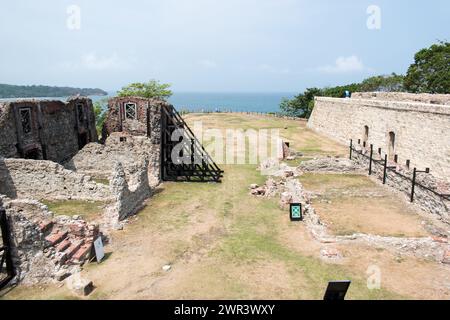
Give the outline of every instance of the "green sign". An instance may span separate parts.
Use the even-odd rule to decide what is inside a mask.
[[[290,205],[290,215],[291,221],[301,221],[303,220],[302,211],[302,205],[299,203],[293,203],[291,204]]]

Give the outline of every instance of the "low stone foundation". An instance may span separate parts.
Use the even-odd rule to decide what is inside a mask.
[[[433,260],[440,263],[448,263],[448,257],[450,254],[450,247],[448,238],[437,236],[433,237],[415,238],[386,237],[368,234],[357,233],[349,236],[337,236],[330,234],[327,225],[322,221],[312,205],[311,201],[313,194],[304,189],[303,185],[293,176],[288,175],[275,182],[273,178],[269,177],[265,185],[261,187],[254,185],[250,186],[251,194],[256,196],[275,197],[279,197],[281,209],[288,210],[290,203],[296,203],[301,202],[304,206],[304,221],[311,235],[319,242],[323,244],[321,255],[324,259],[334,259],[340,257],[340,253],[334,249],[334,244],[343,243],[362,243],[391,250],[401,255],[411,255],[419,258]],[[318,165],[314,162],[320,163],[319,168],[323,169],[324,159],[319,159],[306,163],[303,167],[312,167]],[[332,167],[336,163],[335,159],[327,158]]]
[[[349,159],[343,158],[327,157],[329,158],[321,158],[313,160],[302,162],[297,169],[303,172],[330,173],[363,173],[363,165],[355,162]]]
[[[368,174],[369,162],[368,158],[354,151],[352,156],[352,160],[340,158],[328,158],[318,159],[304,162],[296,169],[302,172],[333,173],[344,174],[342,173]],[[450,224],[450,202],[428,190],[416,185],[414,200],[413,204],[423,211],[432,214],[434,218],[446,224]],[[386,186],[391,188],[400,194],[407,201],[409,201],[412,187],[412,181],[402,176],[412,177],[412,170],[398,164],[388,162],[388,166],[396,166],[395,172],[391,170],[387,170]],[[450,194],[450,186],[445,182],[438,179],[432,175],[423,173],[418,175],[416,181],[421,184],[442,194]],[[382,183],[384,172],[384,165],[380,162],[375,162],[381,160],[380,155],[374,155],[375,160],[372,164],[372,173],[371,178],[378,183]],[[369,150],[362,150],[363,154],[368,155]]]

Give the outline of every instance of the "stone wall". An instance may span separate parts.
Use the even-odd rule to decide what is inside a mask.
[[[383,101],[393,101],[416,102],[430,104],[450,105],[450,94],[416,94],[400,92],[356,92],[352,94],[352,99],[374,99]]]
[[[144,203],[151,195],[151,188],[149,187],[148,174],[148,161],[145,159],[136,175],[137,177],[134,185],[129,185],[126,179],[125,173],[122,165],[120,162],[116,162],[114,170],[115,173],[111,180],[111,190],[115,197],[115,204],[108,210],[109,220],[113,223],[126,219],[127,217],[136,213],[143,207]]]
[[[349,139],[366,141],[366,130],[368,130],[367,144],[373,144],[375,149],[382,148],[383,153],[388,153],[391,159],[397,154],[400,162],[404,163],[409,159],[412,167],[424,168],[429,166],[433,174],[450,182],[450,106],[408,102],[368,100],[358,99],[345,99],[317,97],[315,101],[315,107],[308,122],[308,127],[319,133],[323,134],[343,144],[349,145]],[[392,134],[395,134],[394,148],[390,147]]]
[[[142,162],[146,159],[149,163],[148,172],[150,186],[156,186],[160,180],[160,144],[154,144],[145,136],[134,136],[124,133],[112,133],[106,140],[104,144],[92,143],[84,147],[78,154],[65,164],[65,168],[97,178],[108,179],[112,176],[116,162],[120,162],[123,166],[126,175],[128,180],[133,180],[137,173]]]
[[[97,183],[89,176],[71,171],[54,162],[41,160],[11,159],[0,159],[0,193],[14,199],[19,198],[23,199],[27,198],[51,200],[66,200],[105,201],[111,203],[106,212],[106,224],[114,225],[128,216],[134,214],[141,208],[143,203],[152,195],[148,177],[148,159],[144,158],[135,164],[136,172],[127,180],[123,166],[120,162],[115,162],[110,179],[110,185]]]
[[[4,194],[11,198],[29,198],[55,200],[65,200],[69,199],[84,200],[110,200],[114,199],[108,186],[94,182],[91,177],[68,170],[61,165],[54,162],[42,160],[10,159],[6,159],[0,158],[0,194]]]
[[[80,150],[86,143],[98,141],[95,124],[95,117],[91,100],[83,97],[74,97],[65,102],[54,100],[19,100],[0,104],[0,156],[7,158],[20,158],[50,160],[57,162],[62,162],[68,160]]]
[[[31,202],[29,203],[18,204],[10,203],[6,203],[5,207],[8,219],[10,231],[11,253],[13,264],[16,274],[16,281],[28,284],[34,284],[44,282],[48,282],[54,273],[55,267],[51,260],[44,255],[44,250],[46,246],[44,237],[38,226],[32,219],[49,219],[52,215],[44,207],[40,207],[37,202]]]

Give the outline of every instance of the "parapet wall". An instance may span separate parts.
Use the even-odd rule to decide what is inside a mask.
[[[450,105],[450,94],[416,94],[400,92],[356,92],[352,94],[352,99],[373,99],[383,101],[391,101],[416,102],[420,103],[433,104]]]
[[[404,163],[409,159],[412,167],[423,169],[429,167],[433,175],[450,182],[450,106],[422,103],[376,100],[357,99],[353,98],[348,99],[317,97],[315,101],[315,107],[308,122],[308,127],[341,143],[348,145],[351,139],[356,140],[361,139],[361,143],[365,141],[367,145],[373,144],[375,149],[382,148],[383,154],[389,154],[391,159],[397,154],[399,163]]]

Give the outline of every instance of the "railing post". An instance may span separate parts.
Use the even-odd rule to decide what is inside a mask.
[[[195,168],[195,159],[194,155],[195,151],[194,145],[195,147],[195,140],[191,138],[191,166],[193,171]]]
[[[412,183],[411,196],[410,201],[413,202],[414,202],[414,198],[415,188],[416,178],[417,170],[418,169],[414,168],[413,173]]]
[[[350,160],[352,160],[352,153],[353,145],[353,141],[354,140],[350,139]]]
[[[373,153],[373,144],[371,144],[370,147],[370,153],[369,168],[369,175],[372,175],[372,169]]]
[[[385,157],[384,166],[383,183],[384,184],[386,184],[387,168],[387,160],[388,156],[386,153]]]

